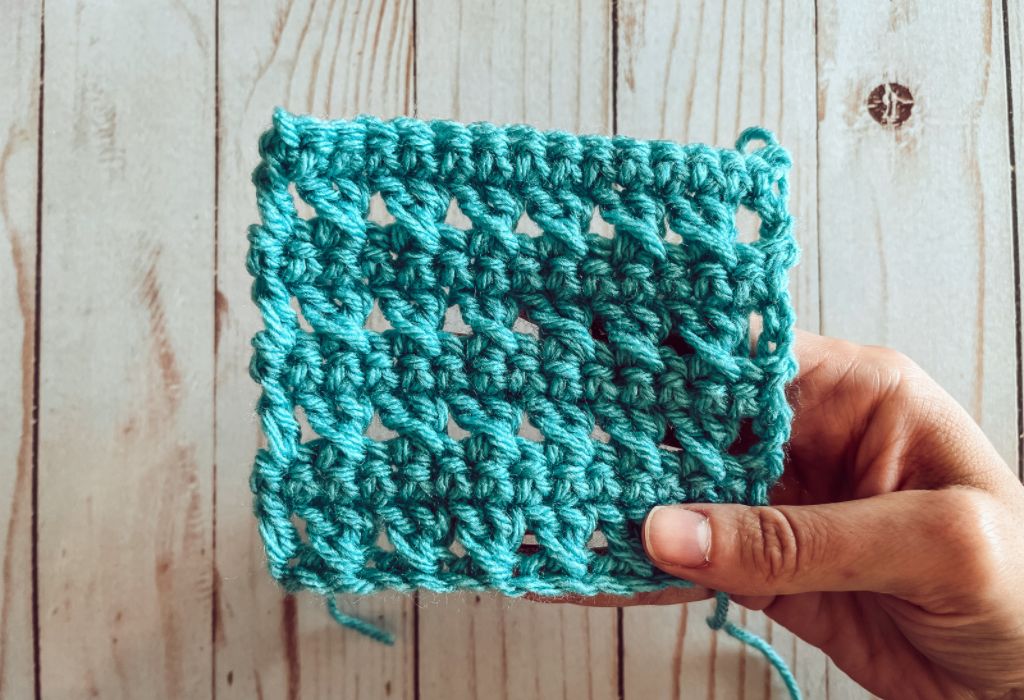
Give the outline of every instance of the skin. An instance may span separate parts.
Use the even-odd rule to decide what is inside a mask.
[[[802,370],[790,389],[795,415],[785,475],[772,494],[770,507],[694,504],[665,507],[690,511],[697,516],[654,510],[644,523],[644,544],[649,557],[660,569],[698,584],[696,589],[664,591],[632,597],[562,598],[557,601],[603,606],[681,603],[707,597],[711,589],[729,592],[739,604],[760,610],[810,644],[819,647],[852,678],[873,693],[886,698],[1024,698],[1024,488],[970,416],[910,359],[889,349],[859,345],[806,333],[797,333],[795,348]],[[698,538],[694,522],[710,528],[710,537]],[[694,541],[702,555],[694,558]]]

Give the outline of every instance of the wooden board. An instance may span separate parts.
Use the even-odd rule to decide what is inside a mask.
[[[244,267],[247,227],[258,219],[250,173],[258,161],[258,136],[269,127],[274,107],[341,118],[368,111],[385,117],[411,112],[413,3],[401,2],[284,3],[268,0],[260,2],[223,2],[220,8],[220,110],[217,282],[216,537],[217,596],[216,607],[216,693],[218,697],[363,698],[414,697],[416,649],[415,610],[412,597],[392,594],[360,599],[341,597],[347,611],[378,621],[398,638],[395,647],[384,646],[338,626],[327,614],[322,599],[311,594],[286,597],[268,574],[247,484],[260,436],[254,410],[258,389],[248,375],[251,336],[262,324],[249,296],[251,279]]]
[[[117,5],[52,3],[46,7],[42,236],[38,491],[38,567],[41,694],[46,697],[203,697],[211,688],[212,401],[213,397],[214,17],[211,3],[188,0]]]
[[[861,3],[824,2],[818,4],[819,206],[822,332],[862,342],[889,345],[908,353],[972,413],[1015,471],[1019,452],[1016,344],[1005,71],[1000,5],[990,2],[961,7],[953,23],[944,9],[932,4],[899,5],[876,1]]]
[[[628,0],[618,3],[618,131],[642,137],[704,142],[730,147],[744,127],[758,124],[772,127],[797,164],[791,176],[791,207],[797,220],[797,234],[802,250],[801,264],[794,270],[791,289],[800,327],[815,331],[819,326],[815,116],[816,86],[814,7],[809,1],[775,5],[756,3],[679,3]],[[628,609],[624,613],[626,697],[734,697],[738,692],[753,697],[784,697],[783,685],[760,656],[729,637],[712,633],[704,622],[714,607],[710,602],[683,607]],[[823,696],[829,677],[836,686],[853,686],[820,652],[801,643],[761,615],[736,609],[732,615],[749,629],[770,639],[791,666],[808,697]],[[756,216],[740,216],[741,236],[755,236]]]
[[[823,332],[861,342],[889,345],[908,353],[973,414],[1008,463],[1016,468],[1018,445],[1012,225],[1009,173],[1006,90],[1001,7],[997,2],[977,3],[959,10],[954,23],[947,12],[936,4],[896,5],[879,1],[861,3],[819,2],[818,35],[819,105],[819,205]]]
[[[1014,2],[985,2],[950,12],[921,3],[731,0],[725,3],[654,0],[579,0],[575,3],[388,0],[161,0],[147,3],[5,3],[0,133],[0,347],[8,360],[0,374],[0,457],[8,467],[0,473],[0,697],[184,697],[507,698],[783,697],[781,683],[758,655],[705,627],[710,605],[617,611],[541,605],[487,594],[343,597],[343,606],[396,632],[396,647],[384,647],[334,625],[315,595],[284,597],[267,573],[246,483],[260,436],[254,409],[257,387],[248,377],[249,339],[259,325],[244,267],[246,226],[257,218],[249,174],[257,161],[256,143],[275,106],[341,118],[361,113],[528,122],[544,127],[729,144],[748,123],[769,125],[794,155],[793,202],[804,257],[791,286],[801,326],[862,341],[895,345],[919,361],[978,418],[1012,468],[1022,470],[1021,220],[1024,179],[1011,170],[1024,148],[1024,11]],[[735,609],[732,618],[769,639],[793,667],[807,697],[860,698],[866,695],[820,654],[759,615]]]
[[[556,128],[579,132],[608,132],[612,126],[611,6],[602,0],[573,3],[485,3],[445,0],[418,14],[416,42],[418,115],[424,118],[450,118],[464,121],[527,122],[543,128]],[[419,616],[421,698],[503,697],[522,698],[573,697],[610,698],[618,696],[619,670],[616,611],[570,607],[555,607],[497,596],[468,594],[446,596],[424,595]]]
[[[34,687],[32,542],[34,429],[36,346],[36,240],[39,131],[38,127],[41,18],[37,7],[14,3],[4,12],[4,23],[12,40],[0,43],[0,93],[6,97],[0,103],[0,329],[0,357],[7,358],[0,367],[0,462],[4,467],[0,474],[0,640],[0,697],[31,697]]]

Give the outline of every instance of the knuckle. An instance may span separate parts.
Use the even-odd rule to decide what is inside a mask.
[[[747,512],[741,553],[744,567],[760,576],[767,584],[776,584],[791,579],[799,568],[799,542],[796,530],[787,516],[780,509],[769,507],[754,507]]]
[[[874,374],[878,390],[886,392],[902,392],[912,394],[911,387],[923,380],[926,376],[922,369],[907,355],[892,348],[880,346],[863,346],[859,358],[859,364],[871,370]]]
[[[917,365],[909,356],[902,352],[892,348],[880,346],[869,346],[869,350],[877,364],[901,371],[911,371],[916,369]]]

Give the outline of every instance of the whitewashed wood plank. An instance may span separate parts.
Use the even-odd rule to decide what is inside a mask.
[[[999,3],[990,2],[961,7],[954,15],[932,5],[827,2],[818,4],[819,136],[819,204],[822,328],[828,334],[897,347],[918,361],[973,414],[1011,466],[1017,468],[1017,397],[1005,71]]]
[[[464,121],[520,122],[577,132],[608,133],[612,128],[611,4],[598,0],[564,3],[525,2],[508,3],[447,0],[421,5],[417,20],[417,108],[420,117],[457,119]],[[617,619],[615,611],[543,605],[496,596],[467,593],[445,596],[422,594],[419,616],[421,697],[432,698],[511,697],[518,698],[578,697],[611,698],[618,695]]]
[[[262,324],[249,296],[251,279],[244,268],[247,226],[258,219],[250,173],[258,161],[258,136],[269,127],[274,106],[336,119],[367,112],[386,117],[411,112],[413,95],[413,1],[306,3],[263,1],[220,3],[220,120],[217,309],[217,538],[218,602],[216,618],[216,686],[218,697],[336,697],[355,698],[414,697],[415,691],[415,612],[412,597],[392,594],[362,598],[341,596],[338,601],[350,612],[376,621],[396,635],[396,646],[387,647],[338,626],[325,612],[323,601],[316,595],[284,596],[267,571],[246,480],[261,437],[254,410],[258,389],[248,376],[251,336]]]
[[[854,4],[834,2],[819,4],[820,209],[823,331],[858,341],[891,345],[911,355],[970,411],[1010,465],[1017,468],[1017,422],[1016,353],[1006,91],[1001,8],[998,2],[977,3],[951,14],[939,6],[872,2]],[[874,117],[868,103],[877,89],[882,99]]]
[[[521,599],[512,599],[493,593],[440,595],[423,593],[420,598],[421,644],[420,650],[421,698],[479,698],[618,698],[617,621],[613,610],[590,611],[576,606],[540,604]]]
[[[213,2],[186,2],[72,5],[58,2],[46,7],[41,300],[38,555],[41,692],[44,697],[206,697],[210,692],[213,329],[214,47]]]
[[[800,327],[818,329],[816,84],[814,6],[808,1],[769,4],[745,1],[728,3],[681,3],[626,0],[619,3],[618,131],[646,138],[668,138],[730,147],[744,127],[759,124],[772,130],[793,156],[791,208],[797,220],[796,232],[802,248],[802,261],[792,274],[791,291]],[[726,635],[714,635],[704,623],[714,606],[708,602],[681,607],[625,609],[624,614],[625,655],[624,664],[625,697],[784,697],[784,687],[762,658]],[[826,674],[850,685],[820,651],[804,645],[760,614],[735,609],[732,614],[751,630],[771,640],[792,668],[810,698],[824,693]],[[753,216],[740,216],[741,235],[752,236],[757,222]]]
[[[0,357],[6,358],[0,369],[0,459],[0,523],[0,640],[0,697],[31,697],[34,691],[32,572],[32,491],[34,378],[35,373],[36,289],[37,176],[41,18],[36,4],[6,3],[2,12],[9,40],[0,44],[0,92],[5,98],[0,104],[0,242],[0,329]]]
[[[1024,411],[1024,397],[1021,384],[1021,370],[1024,359],[1021,355],[1024,351],[1024,279],[1024,242],[1021,228],[1024,223],[1024,176],[1019,169],[1024,157],[1024,10],[1019,3],[1009,3],[1007,7],[1006,38],[1009,51],[1009,83],[1011,91],[1013,121],[1011,126],[1014,139],[1015,190],[1014,194],[1016,204],[1014,237],[1017,255],[1016,280],[1017,287],[1016,302],[1016,319],[1018,334],[1018,410]],[[1018,415],[1017,440],[1018,475],[1024,478],[1024,416]]]
[[[497,122],[525,121],[537,127],[591,133],[609,133],[612,119],[611,69],[612,61],[609,3],[593,0],[556,4],[530,0],[514,3],[482,3],[445,0],[431,3],[419,13],[417,32],[417,110],[422,118],[445,118],[465,121],[486,120]]]

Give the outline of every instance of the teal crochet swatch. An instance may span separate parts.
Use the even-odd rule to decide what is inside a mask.
[[[787,272],[799,257],[787,204],[789,156],[766,130],[748,129],[733,149],[538,130],[529,126],[374,118],[328,121],[278,111],[260,142],[261,162],[253,174],[262,222],[249,229],[248,268],[265,327],[254,336],[251,374],[264,390],[257,408],[268,443],[256,459],[250,483],[271,573],[290,591],[370,593],[384,589],[495,590],[507,595],[628,594],[687,584],[660,572],[644,557],[638,527],[653,505],[680,502],[762,503],[781,474],[792,414],[783,390],[796,371]],[[760,224],[752,241],[740,240],[736,222],[739,207],[754,213]],[[376,304],[390,329],[371,331],[366,322]],[[393,437],[375,440],[366,433],[375,416]],[[615,229],[610,238],[591,231],[596,215]],[[388,216],[371,216],[371,198],[379,194]],[[524,214],[542,231],[538,236],[521,232]],[[762,331],[751,348],[751,317],[757,315]],[[346,624],[363,624],[339,611],[331,598],[331,612]],[[446,223],[455,206],[471,224]],[[316,436],[304,441],[298,409]],[[543,437],[537,441],[520,433],[527,423]],[[448,330],[453,313],[462,321],[463,332]]]

